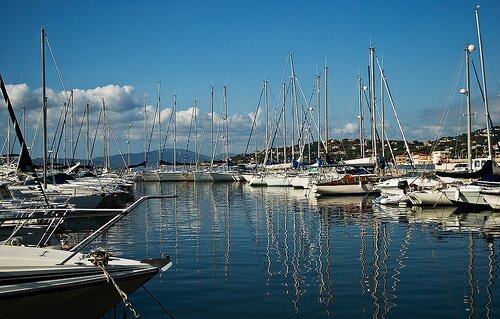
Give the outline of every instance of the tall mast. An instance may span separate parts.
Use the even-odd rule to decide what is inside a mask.
[[[384,139],[385,131],[385,120],[384,99],[384,81],[380,81],[380,96],[381,120],[381,155],[385,160],[385,137]],[[384,72],[382,68],[381,67],[380,74],[380,78],[384,77],[383,71]]]
[[[320,75],[317,75],[317,114],[318,118],[317,129],[317,159],[319,160],[321,156],[321,110],[320,103],[321,95],[320,85],[321,87]]]
[[[381,81],[384,81],[384,87],[386,91],[388,97],[393,110],[396,121],[399,129],[402,136],[406,151],[410,159],[410,162],[413,167],[413,158],[405,136],[404,132],[402,128],[401,123],[397,114],[393,98],[388,86],[385,74],[382,72],[382,68],[377,58],[377,64],[379,68],[380,74],[384,75],[382,76]]]
[[[474,50],[474,45],[468,45],[465,50],[465,59],[466,61],[465,66],[466,70],[465,75],[466,88],[459,92],[466,95],[467,111],[467,151],[468,167],[471,172],[472,170],[472,158],[471,135],[471,111],[470,88],[470,68],[469,70],[470,62],[470,52]]]
[[[329,67],[325,66],[324,71],[324,98],[325,98],[324,102],[325,106],[324,105],[325,111],[325,153],[328,154],[329,133],[329,126],[328,105],[328,87],[327,83],[328,75],[328,68]]]
[[[147,153],[146,155],[147,150],[147,146],[145,145],[149,144],[147,142],[147,120],[146,105],[146,101],[147,97],[145,95],[144,98],[144,142],[143,146],[144,160],[146,166],[147,157]]]
[[[86,160],[87,167],[90,163],[90,149],[89,144],[90,146],[89,129],[89,103],[87,103],[86,110],[86,145],[87,161]]]
[[[22,109],[22,114],[23,119],[22,117],[23,124],[23,136],[26,137],[26,109],[24,106]],[[9,123],[10,125],[10,122]]]
[[[74,160],[75,151],[74,128],[74,94],[72,89],[71,91],[71,113],[70,117],[71,123],[70,122],[71,128],[71,161],[70,165],[72,165]]]
[[[161,83],[162,82],[158,81],[157,86],[157,100],[158,120],[158,142],[159,144],[158,155],[157,166],[159,170],[161,167],[161,151],[162,145],[161,140],[161,100],[160,95],[161,87]]]
[[[296,124],[297,129],[300,129],[298,124],[297,124],[293,122],[297,121],[297,123],[299,123],[299,119],[298,104],[297,100],[296,83],[295,73],[294,69],[293,56],[291,51],[290,53],[291,72],[292,82],[292,131],[292,159],[294,158],[295,154],[295,137],[294,133],[295,127],[294,127]],[[299,144],[298,147],[299,153],[301,149]],[[299,156],[300,158],[300,153]]]
[[[372,157],[376,162],[378,156],[377,152],[376,129],[376,122],[375,89],[375,80],[374,63],[374,59],[375,49],[372,45],[369,50],[370,54],[370,103],[372,120]]]
[[[360,75],[358,78],[359,101],[359,112],[360,128],[359,132],[360,136],[360,157],[363,158],[365,157],[365,138],[364,117],[363,96],[363,92],[365,88],[362,84],[362,79]]]
[[[65,101],[64,106],[64,119],[63,123],[64,139],[63,149],[64,163],[66,165],[68,165],[67,158],[67,115],[70,101],[69,100],[67,104]],[[52,157],[54,157],[54,154],[52,154]]]
[[[198,139],[198,135],[197,116],[197,101],[195,98],[194,103],[194,113],[195,131],[195,166],[197,170],[198,162],[198,157],[199,159],[198,151],[198,147],[197,143]]]
[[[43,185],[44,189],[47,189],[47,101],[46,92],[45,69],[45,31],[43,27],[41,29],[41,45],[42,67],[42,99],[43,121]]]
[[[227,103],[227,88],[225,84],[223,87],[224,108],[224,113],[225,131],[225,135],[226,163],[226,168],[228,168],[229,164],[229,143],[228,126],[228,122]]]
[[[176,155],[177,151],[176,146],[176,128],[177,130],[176,123],[176,95],[174,95],[173,108],[173,112],[174,130],[174,134],[173,145],[174,149],[173,160],[173,169],[175,172],[176,168],[176,164],[177,160]]]
[[[264,86],[265,106],[265,142],[266,152],[265,157],[266,161],[264,163],[265,166],[269,155],[269,146],[270,148],[269,141],[269,116],[268,95],[268,84],[267,80],[264,80]]]
[[[10,120],[11,119],[7,118],[8,123],[7,128],[7,161],[7,165],[10,165],[10,158],[11,144],[10,139],[11,125]]]
[[[127,169],[130,173],[130,130],[132,125],[130,124],[128,124],[127,137],[127,152],[128,156],[127,161],[127,165],[128,165]]]
[[[104,162],[103,167],[104,172],[106,172],[108,168],[107,164],[107,133],[106,114],[105,101],[103,97],[102,99],[103,117],[104,121],[103,132],[103,158]]]
[[[479,7],[478,5],[475,10],[478,38],[479,46],[479,50],[481,62],[482,80],[484,95],[484,102],[486,118],[487,137],[488,145],[488,158],[492,160],[492,152],[490,130],[490,119],[488,101],[486,81],[484,60],[482,40],[480,29],[480,24],[478,11]]]
[[[282,90],[283,98],[282,102],[283,122],[283,163],[286,163],[287,159],[287,144],[286,125],[286,111],[285,113],[286,107],[286,88],[285,90],[286,85],[284,81],[282,84]]]
[[[214,87],[212,84],[211,91],[210,107],[211,113],[211,166],[213,165],[214,157],[214,125],[213,121],[214,113],[214,106],[213,108],[214,100]]]

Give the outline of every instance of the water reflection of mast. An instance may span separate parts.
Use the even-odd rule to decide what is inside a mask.
[[[216,261],[217,255],[216,257],[217,251],[217,238],[216,223],[218,219],[217,216],[217,208],[214,196],[213,197],[214,193],[212,189],[211,195],[212,207],[211,215],[212,213],[211,223],[212,221],[212,229],[213,247],[213,251],[212,260],[213,266],[214,278],[216,278],[217,274],[217,259]]]
[[[474,298],[474,264],[474,240],[472,236],[472,232],[469,232],[469,243],[468,247],[469,259],[468,269],[469,281],[470,294],[469,299],[468,297],[470,307],[469,318],[473,318],[474,316],[475,311]]]
[[[389,311],[389,300],[387,292],[387,282],[388,268],[387,261],[389,257],[388,250],[388,240],[387,227],[387,223],[383,223],[383,255],[382,264],[384,268],[383,271],[383,288],[382,295],[384,298],[384,311],[382,315],[382,318],[386,317],[385,316]]]
[[[175,263],[178,264],[179,258],[179,237],[178,224],[177,203],[177,197],[174,197],[173,210],[174,219],[175,235],[175,254],[176,256]],[[161,232],[161,227],[160,229],[160,238],[164,238]],[[177,195],[176,189],[175,188],[174,195]],[[163,221],[161,221],[159,225],[163,225]],[[163,250],[163,246],[161,250],[162,252]],[[162,214],[162,218],[163,216],[165,214]],[[163,199],[161,202],[163,203]],[[161,243],[163,242],[162,240]]]
[[[196,262],[199,266],[199,248],[200,246],[199,235],[201,227],[201,221],[200,206],[198,194],[198,189],[195,185],[199,183],[187,183],[193,185],[194,190],[195,206],[194,206],[196,222],[196,232],[195,230],[196,245],[195,250]]]
[[[293,274],[295,294],[294,307],[297,314],[298,312],[298,304],[302,293],[300,287],[300,260],[302,248],[302,238],[304,238],[302,223],[301,224],[303,213],[302,208],[299,208],[300,211],[294,210],[293,223],[293,256],[292,260],[293,270]],[[297,218],[300,220],[297,222]]]
[[[286,278],[288,277],[289,271],[289,267],[288,262],[289,258],[288,249],[288,238],[289,236],[288,231],[289,233],[288,226],[288,222],[289,216],[288,205],[284,205],[284,223],[283,221],[284,229],[284,252],[285,256],[284,261],[285,271],[284,275],[285,281],[286,283]],[[287,289],[287,293],[288,295],[288,291]]]
[[[360,226],[361,228],[361,232],[360,236],[361,242],[360,252],[361,270],[361,274],[360,285],[362,289],[362,296],[364,296],[366,292],[366,286],[368,286],[369,285],[367,281],[368,275],[367,277],[366,256],[366,225],[362,222]],[[368,309],[367,308],[364,302],[364,298],[362,298],[363,313],[364,312]]]
[[[378,294],[379,276],[379,247],[378,243],[379,239],[379,230],[377,221],[375,220],[372,225],[373,239],[373,250],[372,254],[374,258],[373,261],[373,285],[371,295],[373,300],[372,303],[375,307],[371,318],[378,318],[378,316],[380,311],[380,307],[377,294]]]
[[[146,256],[150,256],[150,245],[151,223],[149,219],[150,215],[150,208],[149,201],[145,201],[144,206],[145,204],[145,211],[144,209],[145,217],[145,236],[146,248],[145,246],[146,252]],[[144,194],[144,189],[142,189],[142,194]],[[144,185],[144,184],[145,183],[141,184]]]
[[[267,273],[268,275],[266,285],[269,285],[272,276],[271,267],[271,263],[272,263],[270,254],[271,248],[271,242],[275,241],[273,229],[273,223],[272,212],[270,208],[268,206],[266,201],[264,201],[264,208],[266,213],[266,217],[267,239],[266,251],[267,263]],[[256,204],[256,208],[258,207]],[[255,210],[258,211],[258,209]]]
[[[322,220],[321,216],[318,224],[319,228],[318,235],[318,272],[320,283],[318,295],[319,295],[319,299],[320,303],[324,304],[322,294],[325,289],[325,285],[323,273],[323,260],[322,262],[323,254],[323,246],[322,242],[323,228],[323,218]],[[327,312],[329,315],[329,313],[327,308]]]
[[[226,277],[229,275],[229,270],[230,250],[230,246],[231,224],[231,217],[229,207],[229,188],[227,184],[222,185],[224,186],[226,190],[225,197],[226,201],[225,210],[225,216],[227,229],[226,230],[227,237],[226,238],[226,243],[225,260],[224,273]]]
[[[390,277],[394,280],[391,289],[391,296],[393,300],[396,296],[397,285],[400,280],[398,277],[401,273],[400,271],[405,267],[404,261],[407,249],[408,249],[410,239],[412,238],[412,232],[413,228],[410,224],[407,229],[406,234],[402,243],[399,251],[400,253],[396,260],[399,267],[394,269],[394,274]],[[396,304],[392,303],[387,307],[387,312]]]
[[[488,249],[489,253],[488,258],[488,283],[486,288],[487,292],[487,302],[485,306],[486,312],[486,318],[490,319],[490,305],[492,302],[492,294],[491,289],[493,285],[493,276],[495,272],[496,274],[496,267],[493,266],[494,246],[495,248],[493,240],[490,242],[488,242]]]
[[[330,251],[331,253],[330,238],[330,228],[331,226],[327,217],[325,221],[326,225],[326,232],[325,236],[326,240],[326,252],[325,259],[327,264],[325,270],[327,276],[328,284],[327,292],[328,298],[326,304],[329,307],[330,303],[334,296],[332,292],[332,287],[333,287],[331,275],[330,270],[331,266]]]

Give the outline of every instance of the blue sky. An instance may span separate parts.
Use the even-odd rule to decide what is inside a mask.
[[[312,94],[316,72],[321,71],[326,62],[330,70],[329,89],[331,112],[331,132],[337,129],[333,137],[357,136],[346,124],[356,123],[357,111],[356,77],[359,73],[365,78],[370,43],[375,44],[377,56],[382,60],[401,120],[408,136],[415,139],[433,139],[435,131],[433,124],[446,104],[452,108],[443,135],[455,132],[460,113],[463,102],[459,94],[452,93],[454,80],[463,86],[463,70],[457,75],[467,43],[477,44],[474,9],[479,4],[492,113],[500,120],[500,106],[498,102],[500,65],[495,52],[500,52],[500,1],[471,1],[443,0],[439,1],[129,1],[10,1],[3,4],[1,28],[0,72],[7,84],[26,84],[25,93],[35,95],[41,85],[39,43],[39,29],[44,25],[66,88],[83,90],[82,95],[89,94],[88,90],[109,99],[116,112],[111,120],[122,144],[127,125],[132,124],[132,149],[139,152],[143,147],[141,106],[144,94],[149,96],[148,104],[155,105],[157,80],[162,82],[162,108],[171,108],[173,94],[177,94],[178,110],[187,112],[184,117],[189,120],[188,109],[196,98],[201,111],[207,112],[211,85],[215,86],[219,104],[223,84],[227,84],[229,115],[237,118],[233,123],[235,134],[232,138],[233,151],[240,152],[246,143],[251,123],[247,114],[255,111],[264,79],[268,79],[273,95],[277,96],[289,54],[293,50],[296,73],[306,97]],[[47,84],[55,93],[63,91],[47,53]],[[33,112],[30,123],[36,124],[36,97],[19,97]],[[109,85],[116,86],[114,90],[98,90]],[[477,118],[481,118],[481,104],[477,106]],[[479,68],[479,57],[477,49],[474,58]],[[393,127],[388,135],[399,136]],[[12,96],[18,96],[20,91],[15,89]]]

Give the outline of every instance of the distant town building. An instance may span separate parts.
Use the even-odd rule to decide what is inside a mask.
[[[451,152],[447,150],[443,150],[445,151],[433,151],[431,155],[432,159],[432,163],[435,164],[449,163],[450,161],[451,156]]]
[[[414,165],[429,165],[433,164],[433,162],[431,156],[424,154],[418,153],[414,153],[416,154],[412,154],[412,161]],[[396,156],[396,165],[409,165],[411,164],[409,158],[409,156],[405,154],[401,155]]]

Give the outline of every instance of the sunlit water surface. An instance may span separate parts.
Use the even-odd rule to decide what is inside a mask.
[[[402,208],[371,206],[371,198],[355,197],[314,198],[305,191],[286,188],[252,188],[245,184],[233,183],[138,183],[136,191],[137,197],[146,194],[177,194],[177,199],[152,200],[142,205],[109,231],[95,246],[106,246],[117,256],[138,259],[171,255],[173,266],[144,285],[174,318],[409,318],[499,318],[500,290],[497,277],[500,227],[500,214],[490,212],[457,214],[451,208]],[[143,318],[168,318],[167,314],[142,288],[130,295],[130,301]],[[123,318],[123,304],[119,306],[105,318]]]

